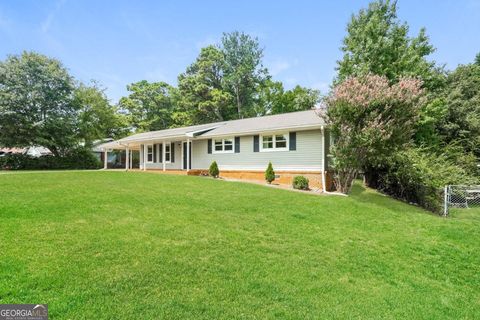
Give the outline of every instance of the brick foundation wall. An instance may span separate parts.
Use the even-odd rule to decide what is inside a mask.
[[[274,183],[285,185],[292,185],[293,178],[296,176],[304,176],[309,179],[309,184],[310,188],[315,188],[322,189],[322,175],[320,171],[316,172],[312,172],[310,171],[306,172],[288,171],[275,171],[276,177]],[[220,177],[233,179],[246,180],[250,180],[264,182],[265,180],[265,173],[262,171],[236,171],[224,170],[220,172]],[[192,170],[187,174],[192,175],[208,175],[208,170]],[[331,175],[327,172],[326,176],[326,180],[327,190],[331,190]]]

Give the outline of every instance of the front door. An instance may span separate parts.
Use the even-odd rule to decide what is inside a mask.
[[[184,170],[187,169],[187,142],[183,142],[183,167],[182,167]],[[190,141],[189,148],[189,166],[191,169],[192,155],[191,143]]]

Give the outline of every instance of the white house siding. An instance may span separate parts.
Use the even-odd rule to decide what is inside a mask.
[[[174,142],[174,149],[175,147],[174,156],[174,162],[168,163],[167,162],[165,166],[167,170],[172,169],[182,169],[182,150],[181,143],[181,141]],[[157,162],[158,158],[156,156],[153,163],[146,163],[146,168],[149,169],[163,169],[163,165],[161,162]],[[143,162],[143,154],[141,157],[141,165]],[[163,142],[161,142],[155,142],[155,144],[159,144]],[[162,150],[160,147],[160,152],[162,152]]]
[[[296,150],[290,151],[285,151],[253,152],[253,135],[240,137],[240,153],[208,153],[208,139],[196,140],[193,141],[192,150],[192,169],[208,169],[212,162],[216,161],[220,170],[265,170],[270,160],[275,170],[294,171],[322,171],[323,151],[321,130],[311,130],[307,131],[296,131]],[[259,142],[261,145],[261,136]]]

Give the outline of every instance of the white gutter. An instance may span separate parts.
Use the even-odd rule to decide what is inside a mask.
[[[319,129],[323,128],[323,125],[300,125],[298,126],[279,127],[277,128],[259,129],[241,132],[235,132],[220,134],[209,134],[198,136],[199,139],[208,138],[223,137],[242,136],[255,135],[253,134],[263,133],[267,134],[271,133],[275,133],[280,131],[293,130],[301,130],[305,131],[306,130]]]

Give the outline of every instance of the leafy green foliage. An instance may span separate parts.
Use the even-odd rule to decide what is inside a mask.
[[[37,145],[46,147],[56,155],[62,154],[76,143],[76,122],[77,110],[73,101],[74,81],[62,64],[57,60],[32,52],[24,52],[20,55],[9,56],[5,61],[0,62],[0,144],[9,147],[19,147]]]
[[[305,190],[309,190],[309,179],[303,176],[295,176],[292,182],[292,185],[294,189]]]
[[[259,115],[270,114],[278,114],[299,111],[309,110],[314,108],[320,100],[320,92],[317,90],[305,88],[297,85],[292,90],[285,90],[282,83],[277,81],[267,80],[260,88],[256,109],[255,107],[255,113]]]
[[[401,152],[395,153],[385,165],[377,170],[379,178],[377,188],[388,194],[406,201],[415,203],[431,211],[440,213],[442,208],[443,198],[442,190],[445,185],[452,184],[472,184],[479,183],[480,179],[476,178],[456,163],[451,161],[444,155],[432,154],[422,150],[412,148]]]
[[[227,92],[224,76],[225,68],[225,62],[224,55],[220,49],[214,46],[209,46],[202,49],[195,62],[187,68],[186,72],[182,74],[178,77],[179,93],[179,101],[180,109],[185,111],[191,118],[193,123],[197,124],[221,121],[231,119],[235,117],[236,112],[234,108],[233,98],[228,90]]]
[[[173,92],[175,89],[165,82],[158,82],[150,83],[145,80],[128,85],[127,89],[131,92],[129,96],[121,98],[119,102],[119,107],[124,110],[128,111],[129,123],[134,130],[141,132],[159,130],[168,128],[173,125],[172,115],[174,111]]]
[[[442,70],[435,67],[436,63],[425,58],[435,51],[426,34],[425,29],[421,29],[418,36],[412,38],[408,36],[409,29],[407,24],[400,21],[397,16],[397,2],[378,0],[370,3],[367,9],[361,9],[357,15],[353,15],[347,27],[348,35],[344,38],[342,49],[344,53],[342,60],[338,61],[338,75],[335,83],[341,82],[351,76],[361,76],[371,73],[387,77],[392,82],[398,81],[403,77],[419,77],[427,88],[433,89],[441,85],[443,79]]]
[[[1,157],[0,158],[0,170],[41,170],[64,169],[97,169],[101,168],[101,164],[98,158],[94,156],[90,149],[83,148],[75,148],[67,150],[65,154],[58,156],[44,155],[46,156],[34,157],[23,154],[11,154]]]
[[[103,90],[94,82],[91,87],[81,84],[75,89],[74,96],[74,102],[77,106],[78,112],[78,138],[83,140],[85,146],[91,147],[94,141],[108,137],[116,139],[123,137],[127,134],[127,125],[125,116],[119,112],[118,108],[109,104],[108,100]]]
[[[234,99],[237,110],[237,117],[242,118],[246,116],[257,116],[254,112],[255,97],[258,91],[258,87],[269,78],[267,69],[263,67],[262,61],[263,55],[263,50],[259,44],[258,39],[241,32],[236,31],[231,33],[224,33],[221,41],[225,64],[224,74],[226,85]]]
[[[271,162],[270,161],[265,172],[265,179],[270,185],[275,179],[275,173]]]
[[[216,161],[213,161],[210,166],[209,169],[209,175],[215,178],[217,178],[219,175],[219,169],[217,164]]]
[[[480,64],[473,63],[473,64],[464,65],[460,66],[448,76],[447,87],[445,94],[446,114],[442,119],[443,121],[440,126],[439,133],[443,138],[444,144],[454,144],[462,147],[466,153],[473,153],[480,160]]]

